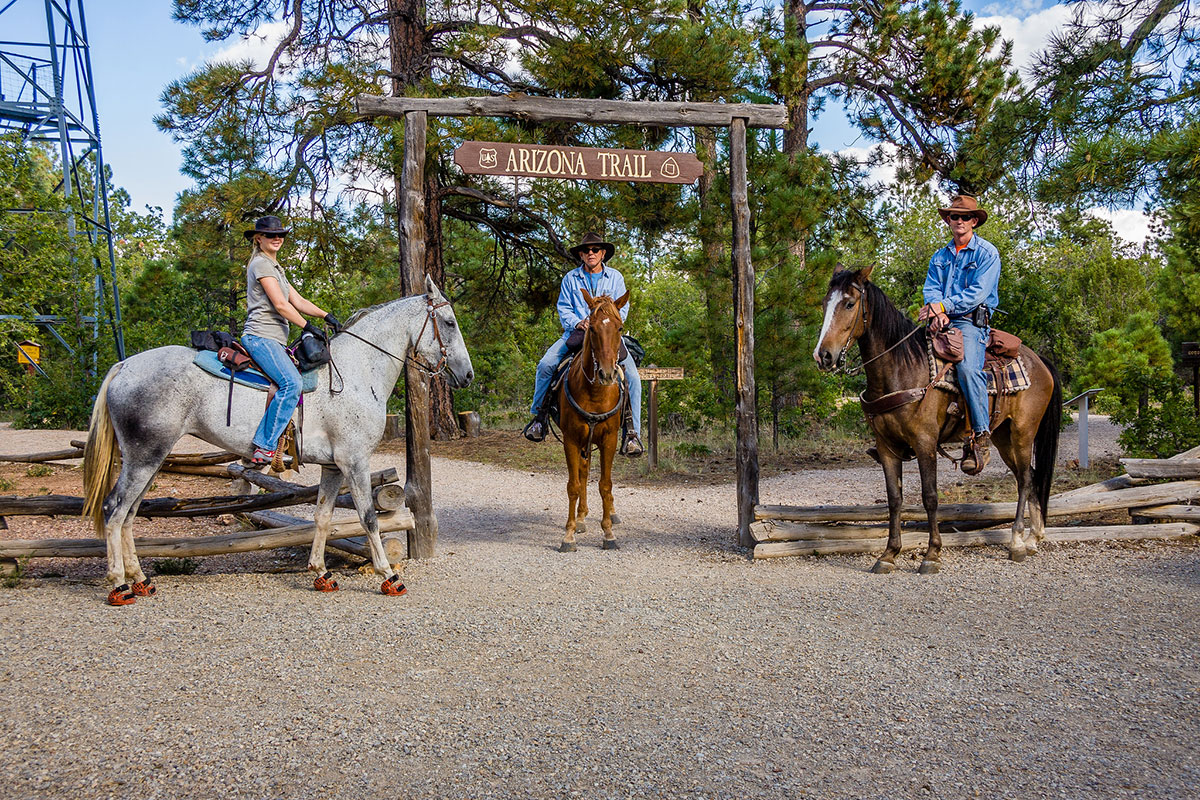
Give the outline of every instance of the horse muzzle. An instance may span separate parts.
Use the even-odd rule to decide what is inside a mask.
[[[844,355],[844,351],[834,352],[828,348],[818,346],[814,351],[813,355],[819,369],[826,372],[834,370],[841,362]]]

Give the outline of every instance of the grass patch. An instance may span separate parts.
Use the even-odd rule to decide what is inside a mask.
[[[26,474],[30,477],[46,477],[54,474],[54,470],[51,466],[44,464],[33,464],[26,469]]]
[[[9,491],[15,488],[15,484],[12,482],[0,476],[0,491]]]
[[[181,558],[163,558],[152,562],[152,569],[155,575],[190,575],[195,573],[199,567],[199,561],[189,557]]]
[[[6,564],[2,582],[5,588],[18,588],[26,573],[30,559],[30,557],[24,557],[16,560],[14,564]]]

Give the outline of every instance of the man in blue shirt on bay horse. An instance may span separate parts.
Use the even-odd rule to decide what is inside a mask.
[[[536,442],[544,440],[548,429],[546,395],[557,366],[568,351],[568,339],[575,330],[586,331],[590,312],[580,289],[585,287],[592,296],[607,295],[615,299],[621,297],[626,291],[623,275],[614,268],[606,265],[616,249],[594,232],[588,232],[570,252],[583,263],[566,274],[561,282],[557,309],[563,332],[538,363],[531,412],[535,417],[525,428],[525,437]],[[629,395],[629,414],[626,418],[628,432],[620,450],[627,456],[640,456],[644,450],[638,435],[641,422],[641,381],[633,358],[627,356],[622,363]],[[630,303],[620,309],[622,321],[628,316]]]
[[[968,194],[959,194],[951,199],[949,207],[939,209],[939,213],[952,232],[952,242],[932,255],[924,285],[923,298],[926,305],[921,310],[919,319],[929,319],[931,328],[935,331],[951,326],[962,330],[964,358],[956,367],[957,381],[968,412],[969,431],[965,442],[961,467],[964,473],[974,475],[982,471],[989,461],[990,433],[989,404],[986,380],[983,371],[985,352],[990,336],[990,315],[999,307],[998,289],[1001,263],[997,248],[974,232],[986,222],[987,213],[978,207],[976,198]]]

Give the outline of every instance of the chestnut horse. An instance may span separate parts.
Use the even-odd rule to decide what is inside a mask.
[[[922,575],[939,571],[941,543],[937,518],[937,448],[941,442],[961,442],[965,434],[965,418],[946,413],[956,394],[931,388],[926,329],[917,327],[870,280],[871,266],[856,271],[836,269],[823,302],[824,320],[814,355],[821,370],[830,371],[841,366],[852,341],[858,341],[868,385],[861,399],[876,438],[876,446],[886,479],[889,514],[889,535],[886,549],[871,570],[879,574],[891,573],[901,547],[902,461],[916,455],[922,484],[922,498],[930,529],[928,548],[919,570]],[[1032,385],[1022,392],[992,397],[992,440],[1001,458],[1017,478],[1018,497],[1009,550],[1012,561],[1022,561],[1042,539],[1057,451],[1062,404],[1061,383],[1053,364],[1023,345],[1020,350]],[[1030,510],[1030,530],[1026,535],[1023,518],[1027,502]]]
[[[603,532],[602,549],[618,549],[613,530],[612,468],[620,434],[622,413],[626,391],[621,378],[622,370],[619,363],[622,323],[619,311],[628,301],[629,291],[616,300],[604,295],[594,297],[585,289],[580,289],[591,311],[581,350],[574,359],[559,391],[560,425],[568,471],[568,516],[565,535],[559,548],[562,553],[576,551],[575,533],[586,531],[587,486],[593,445],[598,448],[600,456],[600,473],[599,488],[603,506],[601,525]]]

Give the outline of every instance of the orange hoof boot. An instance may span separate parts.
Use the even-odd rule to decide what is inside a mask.
[[[407,591],[406,587],[400,580],[399,575],[395,574],[383,581],[381,588],[381,593],[387,596],[399,596],[404,595]]]
[[[109,605],[118,606],[122,606],[132,604],[136,601],[136,597],[128,584],[123,584],[116,587],[110,591],[107,601]]]
[[[130,588],[133,594],[139,597],[151,597],[155,595],[157,590],[151,581],[140,581],[132,584]]]
[[[328,571],[314,579],[314,587],[317,591],[326,592],[331,592],[336,591],[340,588],[338,582],[332,578],[332,573]]]

